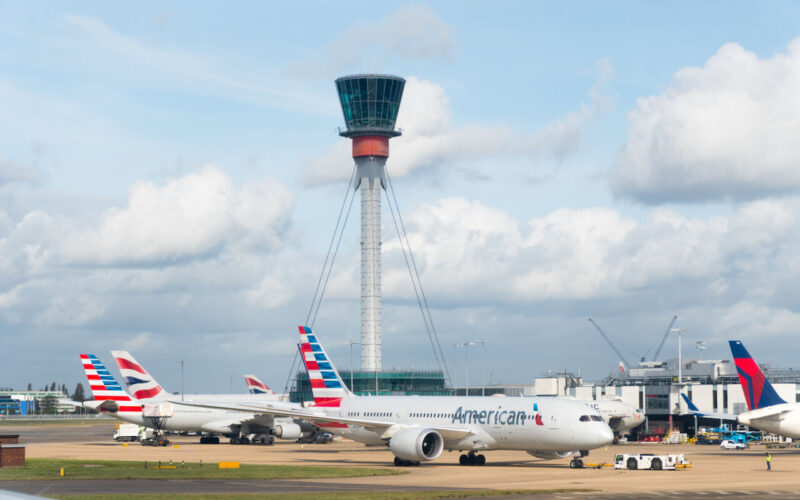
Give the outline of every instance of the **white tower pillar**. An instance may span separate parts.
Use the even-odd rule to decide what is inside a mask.
[[[357,170],[354,188],[361,190],[361,369],[365,371],[381,371],[381,328],[382,324],[381,283],[381,190],[385,188],[385,157],[375,156],[363,156],[355,158]]]

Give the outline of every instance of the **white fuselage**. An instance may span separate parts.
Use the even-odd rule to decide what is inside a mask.
[[[256,415],[251,411],[244,411],[233,408],[229,409],[222,409],[183,405],[175,402],[169,403],[160,403],[172,405],[172,416],[164,418],[163,429],[171,431],[187,431],[231,434],[270,433],[277,425],[294,423],[294,419],[283,417],[274,417],[270,415]],[[144,416],[143,411],[109,411],[103,410],[103,412],[123,421],[154,428],[152,419]],[[288,408],[294,409],[301,408],[300,404],[282,403]],[[139,401],[144,406],[148,405],[148,401]]]
[[[626,433],[644,423],[644,413],[633,406],[617,400],[607,399],[602,399],[593,401],[586,401],[586,404],[597,410],[604,419],[615,432]]]
[[[800,437],[800,404],[796,403],[783,403],[745,412],[737,416],[737,422],[761,430],[777,434],[795,439]]]
[[[345,397],[338,408],[314,408],[333,416],[381,420],[403,427],[464,429],[471,431],[470,435],[456,439],[444,439],[444,448],[452,450],[488,450],[492,449],[553,451],[590,450],[613,442],[613,433],[596,411],[584,403],[558,398],[435,397],[413,396]],[[386,444],[387,436],[358,425],[322,425],[322,429],[366,444],[377,445]]]

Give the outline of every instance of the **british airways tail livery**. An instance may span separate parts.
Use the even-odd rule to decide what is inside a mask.
[[[156,399],[161,400],[168,396],[162,387],[135,359],[131,354],[126,351],[110,351],[126,383],[133,396],[138,399]]]
[[[779,404],[787,403],[778,395],[757,364],[743,345],[741,341],[731,340],[729,342],[733,357],[737,368],[738,374],[745,398],[748,410],[754,410]]]
[[[755,428],[793,438],[800,438],[800,404],[794,402],[788,403],[780,397],[767,379],[758,365],[745,348],[740,340],[731,340],[729,343],[738,372],[740,381],[748,408],[747,412],[738,415],[737,422]]]
[[[250,374],[244,375],[245,383],[247,384],[250,394],[256,395],[257,394],[274,394],[274,391],[271,389],[255,375]]]

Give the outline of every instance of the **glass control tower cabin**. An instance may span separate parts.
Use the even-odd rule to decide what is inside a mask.
[[[395,124],[406,80],[396,76],[372,74],[343,76],[335,81],[346,125],[339,135],[352,139],[352,153],[356,166],[353,189],[361,189],[361,371],[379,372],[381,368],[381,190],[386,188],[385,164],[389,154],[389,139],[401,135],[401,131],[395,130]]]

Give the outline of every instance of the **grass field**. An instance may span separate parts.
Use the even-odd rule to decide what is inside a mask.
[[[159,462],[80,460],[52,459],[37,459],[28,459],[25,467],[0,468],[0,480],[33,480],[60,479],[60,469],[64,467],[64,479],[247,479],[290,479],[337,478],[394,475],[408,472],[403,470],[383,468],[343,467],[273,465],[254,465],[242,464],[239,469],[220,469],[216,463],[199,464],[174,462],[175,468],[157,468]],[[170,462],[162,462],[161,466],[167,466]]]
[[[595,491],[587,489],[543,489],[541,490],[465,490],[433,491],[393,492],[355,492],[325,493],[315,492],[311,493],[271,494],[258,493],[248,494],[201,495],[193,494],[177,495],[173,494],[153,495],[135,495],[125,494],[124,499],[141,500],[164,500],[177,497],[183,500],[252,500],[256,498],[267,498],[271,500],[347,500],[351,499],[366,500],[425,500],[507,496],[528,496],[533,495],[581,493]],[[124,495],[90,495],[82,496],[82,500],[119,500]],[[56,496],[55,498],[73,499],[75,496]]]

